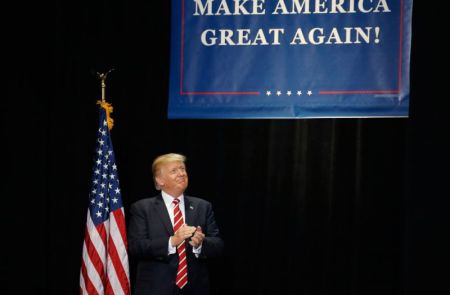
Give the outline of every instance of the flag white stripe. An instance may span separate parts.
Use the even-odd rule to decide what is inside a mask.
[[[80,269],[80,286],[82,293],[83,294],[87,294],[87,290],[86,290],[84,278],[82,274],[82,272]]]
[[[105,229],[106,235],[106,243],[107,245],[110,237],[111,232],[110,234],[110,232],[109,220],[103,223]]]

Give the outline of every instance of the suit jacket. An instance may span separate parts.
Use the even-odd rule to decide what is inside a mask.
[[[132,204],[130,211],[130,216],[128,236],[130,253],[138,262],[133,295],[173,295],[178,264],[178,253],[168,255],[168,238],[174,234],[170,218],[161,195],[155,197],[143,199]],[[202,246],[201,254],[197,257],[193,254],[191,245],[186,243],[188,271],[188,283],[183,289],[183,294],[193,294],[198,295],[209,294],[209,285],[207,263],[207,258],[220,255],[223,250],[223,242],[219,235],[219,230],[215,221],[211,203],[195,197],[185,196],[185,223],[191,226],[201,226],[205,237]]]

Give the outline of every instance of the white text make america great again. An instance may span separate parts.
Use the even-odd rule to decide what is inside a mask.
[[[278,0],[271,3],[276,5],[271,10],[271,14],[275,15],[279,14],[283,15],[292,14],[326,14],[349,13],[382,13],[391,12],[386,0]],[[266,4],[265,0],[193,0],[195,4],[194,16],[244,15],[262,15],[266,14]]]

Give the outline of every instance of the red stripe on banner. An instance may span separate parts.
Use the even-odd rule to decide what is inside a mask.
[[[402,54],[403,48],[403,11],[404,9],[403,0],[401,0],[400,3],[400,13],[399,36],[399,51],[398,70],[398,89],[400,89],[402,81],[402,66],[403,58]]]
[[[322,90],[318,93],[322,95],[333,94],[379,94],[396,94],[400,92],[399,90],[332,90],[328,91]]]
[[[103,283],[105,277],[103,260],[98,253],[90,237],[88,230],[86,228],[85,239],[87,253],[99,276]]]
[[[81,270],[85,284],[86,289],[89,295],[94,295],[98,294],[98,293],[91,281],[87,273],[87,270],[83,260],[81,264]]]
[[[183,81],[184,67],[183,69],[184,63],[184,9],[185,11],[184,5],[184,1],[182,1],[182,11],[181,18],[182,16],[181,23],[181,37],[180,56],[180,95],[182,95],[183,91]]]
[[[108,252],[115,269],[117,276],[118,279],[120,283],[125,294],[129,294],[129,289],[130,291],[128,279],[126,273],[122,264],[115,245],[113,239],[109,239],[109,243]]]
[[[260,95],[260,92],[255,91],[251,92],[252,91],[242,92],[231,92],[227,91],[217,92],[199,92],[191,91],[189,92],[181,92],[181,95]]]
[[[121,208],[116,210],[113,213],[114,216],[119,230],[126,249],[128,248],[127,241],[126,231],[125,218],[122,210]]]

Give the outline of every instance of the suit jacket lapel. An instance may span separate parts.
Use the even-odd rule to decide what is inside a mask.
[[[185,204],[185,219],[186,217],[185,223],[190,226],[197,226],[194,224],[195,220],[195,211],[196,213],[195,207],[193,203],[189,198],[189,197],[184,196]]]
[[[163,200],[161,195],[159,195],[156,199],[155,204],[155,208],[160,217],[161,220],[169,234],[172,235],[174,234],[173,229],[172,223],[171,222],[170,217],[167,211],[167,208]]]

